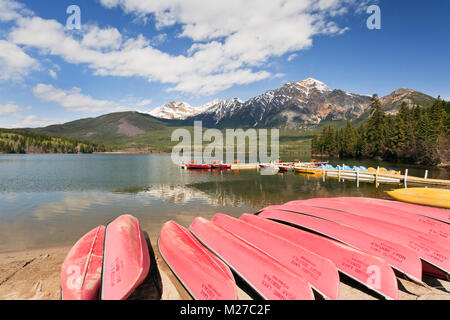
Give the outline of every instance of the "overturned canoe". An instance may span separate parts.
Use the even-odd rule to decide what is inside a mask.
[[[378,237],[409,248],[417,252],[420,258],[434,268],[435,270],[431,272],[432,268],[427,268],[427,273],[447,279],[450,269],[450,251],[445,245],[448,241],[435,241],[428,235],[382,221],[346,213],[345,212],[322,208],[298,205],[284,206],[284,210],[288,210],[292,212],[304,214],[339,223],[360,230]]]
[[[269,210],[263,211],[258,215],[264,218],[271,219],[288,223],[310,230],[340,242],[371,255],[384,259],[391,267],[404,274],[411,279],[422,283],[422,263],[417,253],[408,248],[350,227],[346,226],[330,221],[287,211],[275,210]]]
[[[450,209],[450,190],[446,189],[432,188],[407,188],[403,189],[399,189],[386,192],[389,196],[397,200],[415,204],[424,205],[443,208]]]
[[[425,206],[416,204],[412,204],[398,201],[360,197],[357,197],[358,201],[366,203],[375,203],[378,205],[386,207],[395,209],[399,209],[409,213],[421,216],[425,216],[445,223],[450,224],[450,210]]]
[[[237,300],[237,295],[236,286],[233,275],[230,270],[224,263],[205,248],[188,230],[172,221],[168,221],[163,225],[158,242],[158,247],[162,257],[186,289],[194,299],[201,300]]]
[[[105,226],[99,226],[82,237],[70,250],[63,263],[60,276],[61,292],[61,298],[64,300],[98,300],[100,296],[101,276],[102,269],[103,251],[105,232]]]
[[[239,219],[256,226],[291,242],[299,245],[319,255],[330,259],[336,266],[340,272],[357,281],[368,288],[389,299],[398,299],[398,291],[397,280],[394,271],[385,260],[363,252],[333,240],[282,224],[255,215],[243,214]]]
[[[279,262],[305,280],[310,283],[315,290],[323,296],[334,300],[338,300],[339,290],[339,276],[337,268],[330,260],[308,250],[267,231],[238,219],[222,214],[217,214],[212,218],[212,222],[220,227],[253,245]]]
[[[244,280],[260,295],[265,299],[276,300],[313,300],[314,296],[311,288],[308,283],[272,258],[258,249],[240,239],[211,222],[203,218],[196,218],[188,229],[211,251],[220,258]]]
[[[148,274],[150,266],[150,260],[149,249],[147,245],[145,237],[136,218],[130,215],[122,215],[107,225],[105,240],[102,279],[102,291],[101,298],[104,300],[123,300],[129,297],[132,292],[144,281]]]
[[[399,209],[389,208],[369,203],[362,203],[355,198],[347,198],[319,198],[306,200],[292,201],[285,204],[286,205],[309,205],[324,208],[337,210],[383,221],[404,227],[433,236],[437,241],[440,238],[447,241],[450,241],[450,225],[442,223],[430,218],[414,215],[412,215]]]

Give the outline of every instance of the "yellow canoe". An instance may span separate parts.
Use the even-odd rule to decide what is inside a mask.
[[[391,197],[397,200],[410,203],[430,206],[450,209],[450,189],[428,188],[408,188],[404,189],[398,189],[386,192]]]
[[[323,170],[316,167],[294,167],[295,172],[297,173],[312,174],[321,173],[322,171]]]

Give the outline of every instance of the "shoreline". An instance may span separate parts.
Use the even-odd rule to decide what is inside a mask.
[[[60,300],[60,287],[59,282],[60,268],[71,246],[60,247],[6,252],[0,253],[0,300]],[[450,282],[430,277],[424,276],[425,287],[405,279],[398,278],[399,300],[450,300]],[[169,268],[161,257],[156,245],[157,239],[152,237],[151,242],[162,283],[163,289],[161,300],[191,300],[190,296]],[[375,300],[379,298],[354,281],[341,277],[339,300]],[[248,300],[252,298],[238,287],[238,300]]]

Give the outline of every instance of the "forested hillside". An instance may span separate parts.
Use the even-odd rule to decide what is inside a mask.
[[[325,155],[344,158],[365,158],[389,160],[397,160],[405,162],[428,165],[449,164],[450,160],[450,102],[439,99],[435,100],[430,107],[422,108],[417,105],[411,108],[405,103],[400,104],[398,114],[390,115],[384,112],[378,97],[373,95],[371,105],[371,115],[367,122],[357,127],[348,122],[345,128],[337,129],[331,126],[324,127],[321,134],[313,137],[312,144],[312,153],[318,155]]]
[[[104,145],[100,145],[93,143],[76,139],[49,136],[49,135],[40,134],[2,129],[0,129],[0,153],[82,153],[103,152],[108,151]]]

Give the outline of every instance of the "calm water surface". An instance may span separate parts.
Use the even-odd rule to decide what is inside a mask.
[[[105,224],[123,213],[128,213],[138,217],[144,230],[156,238],[163,223],[172,219],[185,226],[189,225],[196,216],[211,217],[219,211],[237,217],[246,212],[252,213],[267,205],[280,204],[291,200],[315,197],[346,196],[366,196],[387,198],[384,191],[392,189],[393,185],[382,185],[377,189],[372,183],[362,183],[357,189],[355,182],[339,182],[335,178],[323,182],[322,177],[296,175],[292,173],[271,176],[261,175],[257,170],[239,171],[191,171],[181,170],[172,163],[169,155],[0,155],[0,252],[58,246],[71,245],[85,233],[100,224]],[[345,161],[346,164],[361,164],[367,166],[380,166],[403,169],[407,166],[398,164]],[[430,178],[450,178],[448,170],[433,169],[429,173]],[[423,176],[425,168],[408,166],[410,175]],[[332,163],[338,165],[343,160]]]

